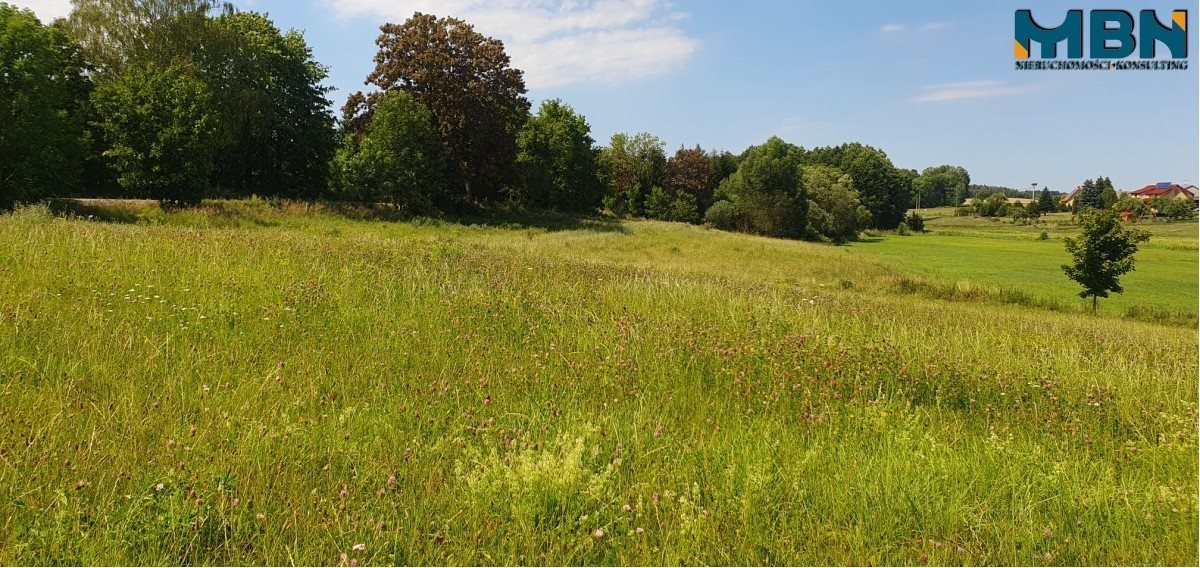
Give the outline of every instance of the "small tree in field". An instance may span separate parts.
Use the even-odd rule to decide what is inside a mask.
[[[1150,239],[1146,232],[1124,228],[1116,214],[1111,211],[1097,210],[1081,215],[1080,222],[1082,233],[1079,237],[1066,239],[1066,250],[1073,256],[1073,264],[1061,266],[1067,275],[1085,288],[1078,295],[1082,298],[1092,297],[1093,312],[1097,311],[1099,297],[1108,297],[1109,292],[1122,293],[1123,289],[1119,283],[1119,277],[1134,269],[1134,254],[1138,249],[1137,244]]]

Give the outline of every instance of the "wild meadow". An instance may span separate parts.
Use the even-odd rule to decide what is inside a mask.
[[[1195,223],[1168,226],[1145,246],[1121,307],[1087,314],[1054,260],[1045,271],[1063,286],[1026,292],[953,265],[952,230],[970,242],[1029,248],[1032,260],[1062,254],[1061,241],[1038,242],[1017,227],[938,228],[926,235],[881,234],[849,247],[777,240],[671,223],[546,216],[520,220],[382,220],[368,212],[250,201],[214,202],[184,212],[97,206],[94,218],[27,207],[0,219],[0,564],[280,565],[477,564],[961,564],[1197,564],[1197,368]],[[1139,290],[1134,275],[1160,274],[1182,298],[1156,302]],[[901,262],[925,255],[944,259],[940,270]],[[1159,262],[1184,265],[1179,281]],[[982,265],[978,252],[959,261]]]

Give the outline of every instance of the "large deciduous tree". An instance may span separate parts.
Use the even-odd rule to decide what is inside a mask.
[[[84,128],[84,106],[89,86],[77,49],[59,28],[42,24],[31,11],[0,3],[0,208],[10,207],[16,202],[25,202],[78,190],[87,141]]]
[[[899,225],[911,203],[911,180],[895,168],[884,152],[875,148],[858,143],[850,143],[835,147],[814,149],[806,157],[806,162],[831,165],[851,176],[858,191],[862,202],[872,214],[874,227],[884,229],[894,229]]]
[[[326,96],[330,89],[320,84],[327,78],[327,68],[314,60],[311,49],[298,31],[281,32],[265,15],[252,12],[225,13],[212,22],[212,42],[222,47],[203,60],[204,75],[213,91],[214,109],[218,112],[221,147],[217,155],[214,184],[229,194],[313,198],[320,196],[325,189],[329,163],[336,145],[333,119]]]
[[[712,194],[715,188],[711,182],[712,172],[712,164],[709,157],[700,147],[690,148],[681,148],[667,160],[664,169],[663,187],[667,194],[671,196],[689,195],[693,197],[701,209],[706,209],[711,200]]]
[[[912,190],[915,198],[919,198],[919,202],[922,207],[936,207],[946,205],[957,206],[962,204],[965,199],[970,183],[970,177],[965,168],[958,166],[943,165],[924,169],[912,182]]]
[[[1123,289],[1118,278],[1134,269],[1134,254],[1138,251],[1137,243],[1149,240],[1149,235],[1142,231],[1124,228],[1115,213],[1109,210],[1094,209],[1086,212],[1080,216],[1081,235],[1077,238],[1069,238],[1065,240],[1066,251],[1072,255],[1072,264],[1061,266],[1067,275],[1085,288],[1078,295],[1083,298],[1091,297],[1093,313],[1098,309],[1098,298],[1108,298],[1110,292],[1122,293]]]
[[[129,67],[150,64],[165,68],[185,60],[191,61],[206,48],[211,48],[210,14],[220,8],[232,13],[232,5],[210,0],[71,0],[73,10],[67,20],[67,26],[74,38],[81,44],[88,61],[92,64],[98,82],[118,77]]]
[[[804,150],[773,136],[766,143],[749,149],[736,172],[720,185],[715,196],[718,201],[713,205],[721,212],[731,209],[721,201],[730,202],[736,221],[734,229],[771,236],[799,238],[805,234],[808,200],[800,170]]]
[[[527,121],[518,137],[518,160],[522,175],[521,194],[522,201],[535,207],[573,211],[590,211],[600,206],[601,190],[597,168],[597,151],[586,119],[560,100],[555,99],[543,103],[536,114]]]
[[[376,41],[380,51],[375,56],[376,67],[366,81],[382,91],[404,90],[431,111],[452,185],[461,188],[461,199],[467,202],[486,201],[500,197],[505,188],[514,186],[518,178],[516,165],[517,133],[528,115],[529,107],[522,72],[511,67],[502,42],[482,35],[461,20],[416,13],[403,24],[384,24]],[[368,94],[357,93],[350,96],[343,110],[347,131],[362,129],[378,103],[380,92]]]
[[[325,96],[329,89],[321,85],[328,70],[313,60],[311,51],[299,31],[282,32],[263,14],[236,11],[231,5],[208,0],[73,0],[74,8],[67,25],[94,66],[96,84],[121,81],[129,69],[186,68],[193,79],[203,82],[208,90],[219,144],[211,147],[213,165],[208,194],[230,196],[261,195],[317,198],[326,188],[327,167],[335,147],[334,121]]]

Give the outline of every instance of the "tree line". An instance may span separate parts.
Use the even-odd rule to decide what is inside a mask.
[[[521,71],[513,67],[501,41],[479,34],[468,22],[418,13],[403,23],[381,25],[374,70],[365,78],[370,90],[349,95],[338,118],[330,110],[328,74],[298,31],[280,31],[266,15],[207,0],[73,0],[71,16],[43,25],[31,12],[0,2],[0,98],[12,107],[0,111],[0,207],[57,196],[138,197],[185,204],[207,199],[252,196],[390,203],[411,214],[433,214],[503,204],[533,209],[588,212],[696,223],[773,236],[839,242],[855,239],[861,230],[898,228],[910,207],[959,204],[972,186],[965,168],[939,165],[920,172],[896,167],[882,150],[858,143],[807,149],[774,137],[739,154],[684,146],[668,156],[664,141],[649,133],[617,133],[603,146],[596,144],[586,118],[560,99],[545,101],[533,113]]]
[[[1010,217],[1016,220],[1037,218],[1046,213],[1067,212],[1078,214],[1094,210],[1114,212],[1132,220],[1156,217],[1177,220],[1192,219],[1195,214],[1195,207],[1191,200],[1172,199],[1160,196],[1145,200],[1129,195],[1119,195],[1109,177],[1099,176],[1094,179],[1087,179],[1079,187],[1074,199],[1069,206],[1047,188],[1043,188],[1032,202],[1026,204],[1008,203],[1010,193],[998,187],[994,193],[980,195],[971,205],[959,208],[960,214],[973,214],[985,217]]]

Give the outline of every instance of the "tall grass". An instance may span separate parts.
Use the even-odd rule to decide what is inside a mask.
[[[43,210],[26,210],[0,219],[0,564],[917,564],[1193,564],[1197,547],[1197,338],[1195,330],[992,303],[946,302],[886,290],[890,273],[879,264],[830,265],[845,249],[776,242],[660,223],[591,230],[489,224],[367,223],[329,214],[279,214],[278,222],[224,227],[201,220],[142,225],[56,219]],[[790,260],[757,264],[733,253],[757,248]]]

